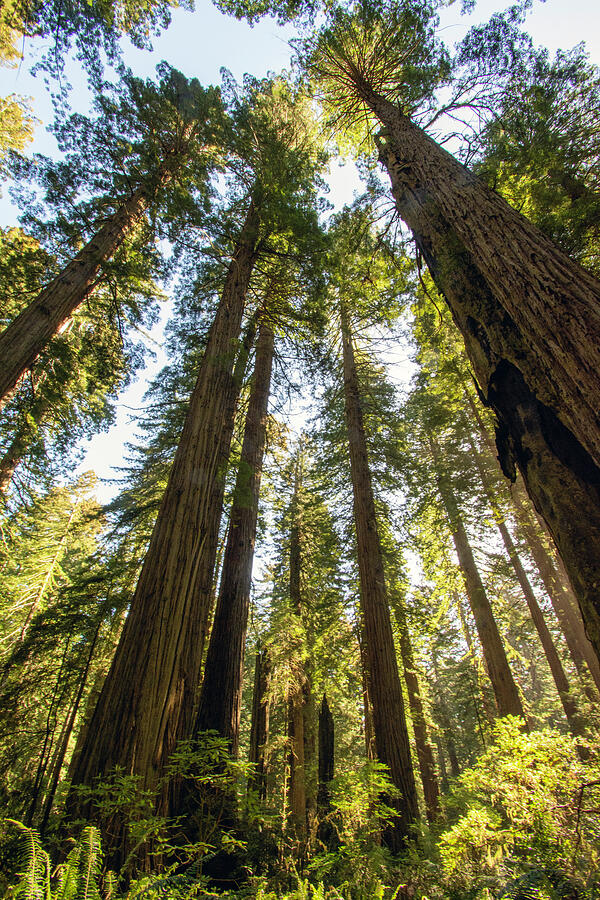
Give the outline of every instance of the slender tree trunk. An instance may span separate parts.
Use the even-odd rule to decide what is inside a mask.
[[[600,663],[593,647],[587,636],[575,596],[569,583],[561,577],[560,569],[561,563],[560,558],[556,556],[554,546],[550,547],[540,536],[540,527],[545,533],[545,523],[542,527],[532,518],[530,502],[521,480],[517,479],[511,486],[510,492],[516,520],[521,534],[528,546],[541,578],[565,638],[570,655],[580,675],[583,675],[584,659],[591,674],[597,689],[600,690]],[[490,457],[497,463],[496,448],[478,409],[469,391],[465,389],[465,393],[468,403]],[[593,702],[597,702],[597,695],[590,688],[587,693]]]
[[[475,650],[471,630],[465,614],[461,597],[456,593],[454,593],[455,604],[458,610],[461,627],[466,641],[474,675],[477,692],[474,696],[474,705],[476,716],[481,733],[483,734],[483,730],[480,713],[480,703],[482,707],[488,724],[492,723],[495,718],[495,707],[486,689],[489,681],[489,674],[484,686],[482,672],[485,667],[485,659],[483,663]]]
[[[514,481],[516,465],[520,469],[529,494],[554,537],[574,587],[590,639],[600,653],[600,418],[597,412],[597,398],[600,394],[600,283],[561,252],[553,243],[401,113],[399,108],[362,83],[356,85],[363,98],[385,127],[379,157],[388,170],[398,212],[411,229],[437,286],[446,299],[461,332],[484,399],[498,416],[497,442],[504,473]]]
[[[199,641],[206,615],[221,515],[224,476],[233,426],[231,421],[239,388],[233,373],[233,362],[250,278],[257,255],[259,212],[252,200],[230,265],[217,314],[214,320],[176,455],[130,610],[115,657],[92,718],[72,781],[87,784],[119,765],[128,774],[139,774],[144,787],[152,791],[178,741],[190,736],[195,718],[195,698],[200,675]],[[168,798],[161,795],[157,808],[159,815],[170,811]],[[72,806],[78,806],[73,795]]]
[[[302,854],[306,845],[307,833],[307,810],[305,748],[305,705],[310,690],[303,664],[298,663],[295,680],[290,687],[288,697],[289,780],[288,785],[288,823],[292,834],[300,844]],[[302,456],[300,450],[297,458],[293,497],[291,506],[292,520],[290,531],[289,583],[290,604],[292,613],[300,622],[302,611],[301,573],[302,569],[302,510],[300,492],[302,480]]]
[[[245,638],[248,618],[261,476],[266,434],[267,414],[274,346],[274,334],[267,321],[263,320],[259,333],[252,387],[250,395],[239,467],[237,475],[219,592],[207,655],[195,731],[215,730],[230,741],[232,757],[238,754]]]
[[[255,768],[249,780],[249,788],[257,791],[259,800],[264,801],[267,795],[267,780],[266,747],[269,735],[269,720],[270,706],[268,696],[268,682],[270,674],[268,647],[256,652],[253,700],[251,718],[249,761],[254,764]]]
[[[431,657],[435,676],[435,686],[437,698],[437,710],[438,718],[442,731],[450,764],[452,778],[460,776],[460,767],[453,735],[453,728],[451,722],[444,690],[443,684],[440,678],[435,652],[432,651]]]
[[[445,508],[473,614],[500,716],[513,715],[525,718],[520,696],[509,666],[506,654],[487,594],[480,576],[461,516],[450,484],[447,478],[438,471],[437,476],[438,489]],[[430,445],[436,468],[439,453],[432,441]]]
[[[106,221],[88,242],[54,279],[42,290],[38,296],[0,335],[0,399],[6,399],[21,377],[33,364],[36,358],[92,290],[101,276],[101,268],[114,254],[127,236],[144,215],[148,206],[147,194],[143,188],[138,188]]]
[[[95,630],[82,674],[81,674],[76,694],[68,714],[60,739],[50,778],[50,783],[46,794],[40,828],[41,836],[45,833],[56,794],[69,744],[89,675],[90,668],[97,644],[102,625],[100,620]]]
[[[401,798],[391,801],[398,814],[393,824],[385,832],[384,839],[392,851],[400,851],[411,825],[418,817],[418,805],[404,705],[391,624],[382,553],[378,530],[362,413],[359,384],[347,311],[342,304],[341,315],[343,354],[345,412],[349,447],[353,493],[354,519],[356,532],[362,618],[377,757],[389,767],[391,781],[400,790]]]
[[[571,695],[569,683],[551,634],[526,573],[496,499],[481,457],[474,442],[470,440],[473,457],[482,485],[508,556],[520,586],[543,649],[571,731],[575,735],[582,735],[585,730],[576,703]]]
[[[439,818],[440,813],[439,796],[439,789],[432,747],[430,741],[424,712],[420,686],[402,598],[391,593],[391,603],[398,627],[400,650],[415,740],[416,751],[423,788],[428,820],[432,822]]]

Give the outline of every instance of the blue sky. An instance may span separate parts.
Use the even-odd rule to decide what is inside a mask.
[[[252,28],[220,13],[209,0],[196,0],[196,9],[193,13],[182,9],[174,9],[172,25],[155,40],[152,53],[127,47],[126,60],[137,75],[152,76],[157,63],[164,59],[187,75],[198,77],[202,83],[219,83],[221,67],[227,67],[239,80],[246,71],[258,76],[280,71],[289,65],[290,55],[289,39],[295,34],[292,26],[280,27],[272,19],[263,20]],[[567,49],[585,39],[592,62],[600,63],[600,3],[596,0],[548,0],[544,4],[534,0],[535,4],[526,26],[536,42],[548,46],[550,50]],[[102,478],[111,475],[111,466],[121,463],[123,442],[132,438],[131,412],[141,405],[147,377],[151,377],[165,359],[160,351],[157,358],[149,364],[145,376],[121,398],[118,410],[117,424],[109,433],[99,435],[89,443],[81,469],[94,468]],[[0,95],[16,93],[33,97],[34,111],[40,121],[32,148],[53,155],[55,144],[44,128],[51,119],[51,106],[42,80],[32,78],[28,71],[37,49],[33,43],[25,46],[26,57],[20,69],[0,69]],[[475,22],[486,20],[495,11],[504,7],[500,0],[480,0],[473,15],[464,18],[460,15],[458,3],[445,10],[442,17],[445,40],[450,44],[460,40],[469,26]],[[338,204],[351,201],[357,183],[353,167],[341,168],[334,164],[331,174],[331,198]],[[4,226],[15,224],[17,211],[11,206],[5,186],[0,206],[0,223]],[[85,110],[86,96],[83,77],[73,68],[70,75],[75,87],[74,104]],[[161,325],[153,331],[153,337],[160,342],[161,330]],[[105,500],[113,490],[106,488],[100,492]]]

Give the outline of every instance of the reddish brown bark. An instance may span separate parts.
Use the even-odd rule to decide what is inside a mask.
[[[551,634],[519,556],[501,511],[496,501],[493,489],[479,453],[474,443],[470,441],[474,461],[480,477],[483,489],[491,508],[497,526],[508,556],[520,586],[545,655],[570,728],[574,735],[582,735],[585,730],[576,703],[571,694],[568,679],[557,651]]]
[[[555,539],[575,590],[590,639],[600,654],[600,418],[596,412],[600,385],[600,283],[561,252],[553,243],[401,113],[400,108],[357,80],[357,90],[385,127],[380,156],[389,173],[398,211],[413,232],[418,247],[461,332],[483,397],[498,416],[498,444],[503,470],[513,480],[518,465],[529,494]]]
[[[244,435],[224,558],[218,597],[205,666],[195,731],[214,730],[230,741],[232,756],[237,756],[243,680],[244,649],[249,609],[261,474],[266,436],[267,413],[273,356],[274,336],[269,323],[265,319],[260,326],[253,379],[245,425]]]
[[[514,715],[524,718],[524,713],[519,693],[510,669],[505,651],[489,600],[479,573],[463,522],[449,480],[438,470],[437,475],[438,488],[447,515],[466,589],[496,700],[499,716]],[[435,465],[438,465],[439,451],[431,441],[430,445]]]
[[[249,282],[257,254],[259,211],[251,201],[228,271],[219,307],[211,330],[168,483],[122,636],[94,713],[73,776],[73,784],[91,784],[95,778],[120,765],[126,773],[139,774],[143,786],[152,791],[178,741],[190,736],[195,717],[195,699],[200,673],[199,640],[206,614],[217,544],[222,502],[224,472],[229,453],[235,398],[240,389],[233,374],[233,364]],[[158,802],[159,813],[170,811],[166,795]]]
[[[36,358],[52,338],[80,305],[96,284],[100,276],[102,265],[111,258],[127,236],[144,215],[148,206],[147,192],[139,187],[107,220],[88,242],[54,279],[42,290],[38,296],[0,335],[0,400],[7,398],[22,376],[33,364]]]
[[[434,822],[440,815],[439,788],[435,766],[432,746],[430,741],[425,717],[421,692],[407,621],[402,598],[392,594],[391,601],[398,628],[400,649],[414,735],[428,821]]]
[[[521,537],[526,543],[537,568],[565,638],[569,653],[579,674],[585,677],[584,668],[586,663],[598,690],[600,690],[600,663],[592,645],[587,637],[575,596],[567,579],[562,577],[561,572],[562,567],[560,559],[556,555],[556,549],[544,526],[538,523],[532,514],[531,504],[520,478],[516,479],[510,490],[515,516]],[[498,463],[495,445],[482,418],[479,410],[467,389],[465,393],[470,411],[472,412],[490,459]],[[597,695],[588,684],[586,691],[593,702],[597,701]]]
[[[349,320],[342,304],[341,315],[345,412],[352,480],[354,519],[356,532],[362,618],[365,649],[373,714],[373,721],[377,758],[388,766],[391,780],[402,795],[391,802],[398,814],[393,825],[386,829],[384,839],[392,851],[400,850],[412,824],[418,817],[418,805],[404,705],[391,624],[382,553],[378,530],[361,404],[360,392]]]

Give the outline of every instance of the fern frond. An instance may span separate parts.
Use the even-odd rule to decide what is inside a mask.
[[[102,900],[98,885],[102,864],[102,854],[100,832],[95,826],[88,826],[83,829],[79,844],[80,852],[78,885],[74,900]]]
[[[20,847],[21,858],[20,865],[21,870],[17,874],[19,880],[16,891],[16,896],[21,897],[25,900],[52,900],[50,890],[50,860],[47,852],[43,850],[39,835],[35,830],[16,820],[6,819],[7,823],[15,827],[23,837]]]

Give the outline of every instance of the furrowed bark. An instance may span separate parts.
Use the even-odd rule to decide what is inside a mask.
[[[39,354],[84,300],[98,281],[102,266],[112,257],[123,241],[145,214],[148,204],[147,191],[139,187],[108,219],[105,223],[59,274],[42,290],[38,296],[0,335],[0,400],[6,400],[23,375],[33,364]]]
[[[590,640],[600,654],[600,417],[596,408],[600,389],[600,283],[565,255],[554,244],[401,113],[398,107],[364,85],[356,85],[364,100],[386,128],[379,155],[390,176],[397,209],[413,233],[419,249],[462,334],[484,400],[494,411],[498,420],[497,442],[504,473],[513,481],[517,465],[534,504],[546,522],[559,549],[575,591]]]
[[[269,720],[270,706],[267,692],[270,669],[268,650],[266,647],[256,652],[253,698],[251,721],[249,761],[255,765],[254,773],[250,776],[248,786],[250,790],[256,790],[260,800],[265,801],[267,794],[267,780],[266,747],[269,735]]]
[[[391,594],[391,603],[398,627],[400,650],[413,728],[417,756],[423,789],[428,820],[432,822],[439,818],[440,812],[439,798],[440,794],[433,753],[424,712],[420,686],[402,598]]]
[[[397,852],[402,848],[411,824],[418,818],[418,805],[402,691],[396,656],[386,587],[382,551],[378,531],[362,412],[359,384],[347,311],[341,306],[345,411],[352,479],[354,517],[356,532],[362,618],[364,641],[373,713],[373,721],[377,758],[389,767],[391,781],[400,791],[401,797],[389,801],[398,814],[393,823],[384,833],[384,840],[391,850]]]
[[[118,765],[128,774],[138,774],[145,789],[153,789],[178,741],[190,737],[195,717],[195,699],[200,675],[199,639],[207,612],[204,601],[210,592],[203,589],[208,569],[212,577],[221,511],[224,473],[229,453],[233,413],[239,386],[232,372],[247,291],[256,258],[260,216],[252,200],[228,271],[219,307],[212,327],[176,455],[127,620],[112,665],[95,709],[72,781],[89,784]],[[170,813],[168,797],[162,795],[157,805],[158,814]]]
[[[438,489],[447,515],[466,589],[496,700],[499,716],[513,715],[525,718],[520,696],[509,666],[506,654],[487,594],[483,585],[459,510],[449,481],[438,470],[437,477]],[[439,453],[432,441],[430,447],[436,466]]]
[[[273,331],[266,320],[260,326],[253,379],[245,425],[244,435],[224,558],[219,592],[206,660],[195,731],[215,730],[230,742],[232,757],[238,753],[243,673],[244,648],[248,617],[261,476],[264,451],[274,343]]]

